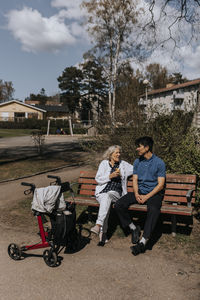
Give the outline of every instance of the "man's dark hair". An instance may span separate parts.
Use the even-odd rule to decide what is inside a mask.
[[[153,145],[154,142],[152,138],[148,136],[143,136],[145,137],[141,137],[135,140],[135,144],[138,148],[139,145],[143,145],[144,147],[149,146],[149,151],[151,151],[152,153]]]

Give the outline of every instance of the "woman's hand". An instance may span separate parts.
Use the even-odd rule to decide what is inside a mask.
[[[109,177],[110,179],[115,178],[119,176],[120,176],[120,172],[119,168],[117,169],[112,173],[109,175]]]

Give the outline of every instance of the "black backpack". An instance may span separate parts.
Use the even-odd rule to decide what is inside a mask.
[[[53,214],[51,218],[52,232],[52,239],[55,245],[60,246],[66,246],[72,248],[76,248],[77,244],[78,235],[76,227],[76,216],[75,203],[70,204],[72,203],[67,202],[66,205],[66,210],[71,213],[66,215],[64,211],[58,211]]]

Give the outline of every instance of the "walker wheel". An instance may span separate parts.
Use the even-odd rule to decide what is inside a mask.
[[[22,252],[21,249],[17,244],[11,243],[8,247],[8,253],[10,257],[14,260],[20,260]]]
[[[45,262],[49,267],[53,267],[57,265],[57,255],[54,251],[50,250],[45,250],[43,253],[43,258]]]

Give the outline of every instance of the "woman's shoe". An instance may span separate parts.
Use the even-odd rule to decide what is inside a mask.
[[[97,234],[97,236],[100,232],[100,227],[97,225],[96,225],[90,229],[91,232]]]

